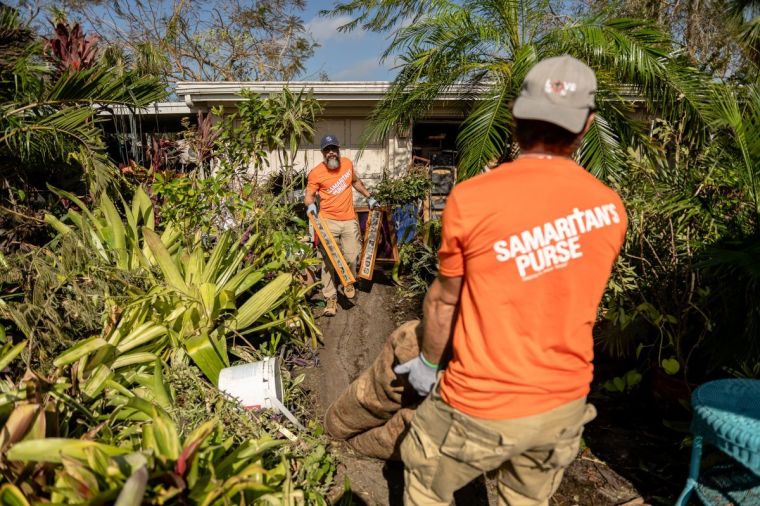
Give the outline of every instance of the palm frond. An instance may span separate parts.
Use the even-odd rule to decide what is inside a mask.
[[[496,83],[494,91],[478,100],[475,108],[462,124],[457,140],[460,153],[458,176],[461,181],[477,175],[490,162],[500,159],[508,146],[511,138],[510,131],[512,123],[512,116],[510,106],[515,94],[514,88],[503,83]]]
[[[585,61],[596,70],[606,70],[614,73],[618,90],[630,98],[642,97],[650,111],[667,118],[690,122],[692,129],[703,128],[709,114],[709,91],[706,85],[710,77],[690,66],[686,60],[673,52],[672,40],[649,21],[622,18],[608,19],[596,17],[571,23],[549,33],[544,41],[551,51],[568,53]]]
[[[0,138],[0,144],[5,144],[8,150],[21,160],[27,160],[37,157],[46,160],[57,158],[68,143],[72,143],[87,146],[92,150],[98,150],[99,132],[92,121],[93,110],[85,108],[67,108],[62,110],[28,111],[24,114],[1,114],[0,119],[0,124],[3,128]]]
[[[577,156],[580,164],[600,179],[619,179],[620,173],[624,168],[622,152],[620,140],[607,121],[601,114],[597,114],[587,133],[584,137]]]
[[[519,48],[514,62],[510,65],[503,65],[490,74],[495,80],[488,93],[476,99],[474,108],[463,123],[457,141],[460,150],[459,171],[459,179],[465,179],[476,175],[489,163],[501,159],[509,147],[511,140],[511,130],[513,123],[511,107],[513,101],[519,93],[521,83],[528,71],[538,59],[535,46],[525,45]]]
[[[749,192],[752,196],[756,214],[760,217],[760,206],[758,182],[760,178],[760,86],[756,84],[737,90],[727,85],[714,89],[713,100],[715,115],[711,122],[714,128],[727,132],[731,141],[727,148],[734,148],[738,150],[742,168],[742,175]]]
[[[152,102],[160,100],[166,96],[166,92],[162,83],[152,76],[138,76],[130,72],[117,75],[103,65],[81,71],[64,73],[49,89],[40,102],[45,104],[56,105],[86,104],[119,105],[131,107],[143,107]]]
[[[426,13],[434,10],[448,3],[448,0],[434,0],[427,2],[419,2],[415,0],[353,0],[346,2],[338,3],[330,10],[326,9],[320,11],[320,16],[337,17],[348,17],[353,18],[338,29],[344,32],[360,28],[364,30],[376,32],[385,32],[404,23],[413,23]]]

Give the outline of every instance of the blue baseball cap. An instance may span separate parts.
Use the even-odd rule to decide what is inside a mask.
[[[320,143],[321,147],[320,149],[323,150],[329,146],[333,146],[340,147],[339,141],[336,136],[331,134],[326,134],[328,135],[323,136]]]

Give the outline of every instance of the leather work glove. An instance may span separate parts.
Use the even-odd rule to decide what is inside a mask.
[[[314,203],[307,205],[307,214],[310,213],[314,214],[316,216],[318,212],[317,209],[316,205]]]
[[[397,374],[408,374],[408,380],[411,385],[418,394],[423,397],[427,396],[436,382],[438,367],[434,366],[425,359],[421,352],[419,356],[402,364],[395,366],[393,371]]]
[[[367,200],[368,204],[370,210],[372,210],[379,206],[379,204],[377,200],[370,196]]]

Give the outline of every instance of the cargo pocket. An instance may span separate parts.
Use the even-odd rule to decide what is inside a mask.
[[[596,410],[594,406],[586,403],[584,412],[579,422],[570,426],[562,431],[559,436],[548,462],[551,467],[555,469],[562,469],[568,466],[575,458],[579,451],[581,438],[585,424],[596,418]]]
[[[463,420],[456,415],[454,420],[447,433],[440,449],[441,453],[453,459],[467,464],[481,471],[486,472],[498,467],[503,461],[508,450],[502,442],[501,435],[468,420]]]
[[[424,431],[412,425],[400,445],[400,454],[406,470],[412,473],[421,486],[427,489],[431,488],[433,480],[436,475],[440,464],[439,453],[434,443]]]

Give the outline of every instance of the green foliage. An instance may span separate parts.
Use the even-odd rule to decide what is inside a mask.
[[[759,222],[757,211],[757,181],[758,145],[755,125],[757,104],[754,86],[737,90],[715,90],[715,108],[709,120],[715,139],[708,147],[694,140],[684,123],[658,120],[652,124],[652,145],[662,156],[652,159],[630,150],[626,158],[630,168],[619,182],[615,182],[627,205],[630,229],[621,257],[616,266],[604,304],[604,318],[610,325],[601,325],[599,340],[610,353],[637,357],[644,368],[657,367],[672,375],[698,382],[719,370],[748,370],[747,365],[760,361],[760,355],[757,271],[753,253],[756,249]]]
[[[416,237],[413,241],[403,244],[399,249],[399,265],[394,278],[401,286],[402,295],[409,298],[421,297],[425,294],[431,282],[436,278],[438,271],[438,260],[437,251],[440,244],[441,224],[440,220],[432,220],[423,224],[418,224]],[[404,274],[403,283],[399,278],[399,272]]]
[[[601,387],[609,392],[618,393],[627,393],[637,387],[641,382],[643,377],[641,373],[635,369],[631,369],[622,376],[616,377],[603,383]]]
[[[251,344],[277,333],[305,346],[319,332],[303,299],[308,288],[294,282],[291,271],[309,263],[284,233],[261,233],[254,222],[245,241],[231,231],[219,235],[209,250],[197,239],[185,247],[176,228],[154,231],[157,221],[148,194],[139,188],[131,203],[123,202],[119,210],[105,194],[96,207],[87,206],[73,195],[58,191],[73,204],[64,218],[46,217],[60,235],[35,255],[64,295],[77,283],[85,284],[81,298],[91,301],[86,318],[91,320],[85,331],[60,314],[64,298],[55,290],[44,293],[49,315],[28,321],[38,303],[24,293],[20,300],[0,300],[0,318],[4,319],[0,365],[15,367],[22,358],[31,371],[43,365],[46,376],[28,375],[16,383],[9,380],[0,382],[1,474],[19,488],[2,492],[8,496],[70,504],[84,501],[153,504],[176,503],[225,504],[229,502],[324,502],[323,494],[335,468],[320,442],[305,433],[303,446],[272,439],[270,433],[292,434],[266,416],[247,412],[213,388],[221,368],[230,365],[229,347],[239,357],[261,352]],[[64,339],[60,344],[46,333],[55,327]],[[38,478],[32,482],[23,477],[30,468]],[[11,257],[23,270],[25,258]],[[32,294],[37,285],[31,278],[28,287]]]
[[[117,73],[101,61],[92,60],[89,68],[68,67],[60,72],[42,63],[41,44],[30,40],[21,27],[17,14],[10,7],[2,6],[0,16],[0,31],[18,34],[10,39],[10,44],[20,40],[27,41],[27,50],[15,52],[18,59],[7,64],[13,71],[13,78],[3,73],[4,89],[9,91],[3,94],[0,104],[0,156],[4,160],[3,167],[10,171],[2,177],[15,185],[28,177],[24,169],[37,164],[49,164],[79,167],[94,194],[113,184],[119,172],[107,156],[99,124],[108,117],[97,113],[113,106],[142,107],[163,97],[166,93],[162,84],[153,77],[141,77],[129,72]],[[94,45],[88,51],[94,51]]]
[[[149,419],[138,426],[142,436],[142,445],[123,445],[119,448],[85,440],[48,438],[29,440],[15,444],[6,455],[10,462],[34,463],[37,473],[54,473],[53,486],[40,492],[29,490],[26,495],[34,500],[47,499],[59,504],[80,504],[85,501],[114,501],[118,504],[147,504],[184,503],[187,499],[198,504],[220,504],[243,501],[302,502],[303,492],[294,489],[284,459],[272,465],[265,460],[265,454],[284,443],[267,437],[235,444],[234,440],[225,437],[223,428],[217,419],[205,422],[184,438],[180,437],[174,421],[157,406],[148,404],[140,408]],[[24,482],[21,492],[28,486]]]
[[[286,207],[275,201],[270,193],[259,185],[259,171],[268,160],[267,152],[276,152],[283,172],[283,185],[287,188],[294,183],[291,169],[297,156],[299,143],[313,139],[316,115],[322,108],[309,91],[292,92],[287,87],[280,93],[264,98],[244,90],[236,112],[227,113],[220,107],[212,112],[220,120],[212,126],[205,127],[206,121],[202,121],[197,129],[188,131],[185,135],[196,152],[214,152],[213,171],[208,154],[199,158],[199,167],[189,174],[156,173],[153,189],[161,207],[161,217],[194,234],[198,230],[214,233],[259,220],[255,215],[277,211],[276,207]]]
[[[217,128],[219,135],[216,151],[221,168],[231,168],[235,171],[254,169],[253,180],[257,179],[259,170],[266,161],[267,151],[276,152],[280,166],[286,174],[286,185],[290,183],[291,171],[301,143],[311,141],[315,132],[316,115],[322,110],[321,104],[314,98],[311,90],[302,89],[295,93],[286,86],[281,92],[270,94],[266,99],[245,89],[240,93],[243,98],[236,111],[226,115],[223,109],[215,109],[214,114],[221,118]]]
[[[402,176],[394,178],[386,176],[378,183],[373,191],[373,195],[381,205],[388,206],[400,206],[409,203],[416,203],[427,196],[432,184],[430,177],[427,172],[426,168],[422,168],[413,170]]]
[[[254,189],[250,182],[242,182],[242,187],[237,191],[229,184],[233,176],[228,170],[221,170],[208,177],[200,177],[196,174],[179,174],[157,173],[152,188],[157,201],[161,203],[161,219],[183,228],[190,236],[199,230],[218,230],[249,221],[256,208],[254,202],[248,197]]]

